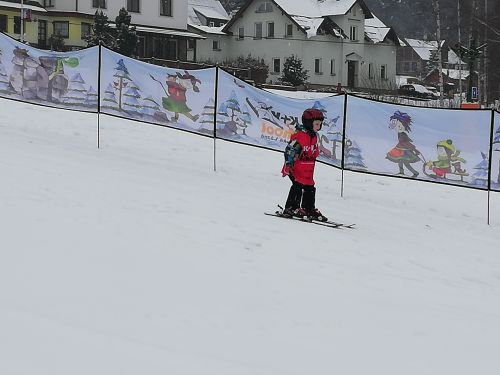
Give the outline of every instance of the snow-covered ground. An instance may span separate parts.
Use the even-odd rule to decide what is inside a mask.
[[[340,197],[341,171],[319,164],[317,171],[317,206],[334,220],[358,224],[355,230],[337,230],[262,215],[284,201],[290,184],[280,176],[282,154],[217,140],[216,145],[216,173],[213,164],[213,140],[184,132],[101,116],[101,148],[97,149],[96,115],[33,106],[0,99],[0,375],[168,375],[282,375],[327,374],[442,375],[498,374],[500,366],[500,193],[491,193],[491,226],[486,225],[488,193],[434,184],[345,172],[344,197]]]

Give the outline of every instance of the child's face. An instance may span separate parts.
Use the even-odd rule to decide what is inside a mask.
[[[322,123],[324,121],[320,120],[314,120],[313,123],[313,129],[316,133],[317,132],[321,129]]]

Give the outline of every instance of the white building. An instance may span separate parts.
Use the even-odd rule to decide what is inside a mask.
[[[372,19],[373,15],[362,0],[249,0],[221,30],[211,29],[212,51],[200,50],[197,54],[197,60],[210,59],[217,62],[249,55],[263,59],[270,68],[269,82],[276,82],[281,75],[284,61],[288,56],[295,55],[302,60],[303,65],[309,72],[309,82],[313,84],[335,85],[340,82],[343,86],[389,88],[395,85],[396,48],[400,43],[394,31],[377,20],[366,28],[365,20]]]
[[[26,27],[32,34],[25,39],[42,48],[46,48],[48,37],[53,34],[59,34],[64,38],[65,44],[68,48],[80,48],[86,46],[85,36],[89,31],[96,11],[101,10],[108,16],[109,21],[113,23],[121,8],[125,8],[131,17],[131,22],[137,29],[139,37],[138,53],[140,57],[152,57],[176,60],[187,60],[188,46],[193,46],[196,39],[204,39],[198,34],[187,31],[188,6],[185,0],[39,0],[33,1],[25,0],[25,7],[31,7],[35,4],[40,4],[40,9],[34,9],[32,22],[27,23]],[[10,2],[0,1],[0,19],[2,15],[3,3],[9,4],[14,3],[19,8],[21,0],[13,0]],[[16,36],[16,26],[5,25],[6,31]]]
[[[203,35],[206,39],[197,39],[195,48],[188,49],[188,61],[209,61],[213,62],[220,61],[221,57],[221,46],[226,43],[227,34],[221,31],[230,19],[229,15],[218,0],[188,0],[188,30]]]

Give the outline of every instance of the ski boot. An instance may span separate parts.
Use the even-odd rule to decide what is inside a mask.
[[[310,220],[313,220],[325,222],[328,221],[328,218],[321,213],[317,208],[314,209],[309,211],[307,214]]]
[[[288,207],[284,207],[286,208],[282,211],[281,216],[285,217],[286,218],[292,218],[294,215],[295,209]]]
[[[298,209],[294,210],[293,215],[295,217],[300,218],[302,219],[307,217],[308,216],[306,210],[302,208],[296,208]]]

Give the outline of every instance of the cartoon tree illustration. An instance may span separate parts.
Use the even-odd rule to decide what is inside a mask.
[[[85,82],[80,74],[81,73],[77,73],[70,79],[66,93],[63,98],[63,103],[74,106],[83,106],[84,102],[85,102],[87,90],[84,85]]]
[[[250,111],[247,105],[243,105],[242,108],[242,112],[239,116],[240,124],[239,122],[239,127],[242,128],[242,134],[246,136],[246,128],[251,124],[252,120],[251,116],[250,115]]]
[[[117,91],[118,101],[118,109],[121,110],[123,109],[122,105],[124,90],[128,86],[129,86],[132,80],[123,60],[124,59],[120,59],[117,63],[117,65],[114,70],[115,70],[115,74],[112,76],[114,77],[113,82],[113,86],[115,91]]]
[[[132,114],[140,114],[142,109],[142,105],[139,101],[141,98],[139,91],[135,88],[130,87],[123,95],[122,106],[125,111]]]
[[[215,104],[214,99],[210,98],[203,108],[202,111],[200,118],[198,122],[200,123],[200,129],[208,130],[211,134],[213,131],[213,127],[215,108]]]
[[[118,102],[115,93],[114,87],[110,84],[109,84],[106,89],[102,100],[103,101],[102,108],[107,108],[115,110],[119,110]]]
[[[229,118],[229,116],[226,104],[224,101],[219,107],[217,114],[218,114],[217,120],[216,125],[217,123],[217,128],[218,130],[223,129],[226,123],[226,121],[225,117]],[[223,116],[222,119],[219,117]]]
[[[364,158],[362,156],[361,149],[354,140],[346,140],[345,158],[344,165],[346,168],[350,168],[360,170],[360,169],[364,170],[368,169],[364,162]]]
[[[487,155],[481,151],[482,161],[473,168],[476,170],[472,176],[472,184],[481,187],[488,187],[488,175],[489,161]]]
[[[6,71],[2,61],[2,51],[0,48],[0,93],[10,93],[12,92],[9,81],[9,78]]]
[[[222,116],[227,117],[228,120],[218,121],[218,125],[222,125],[223,127],[222,129],[228,132],[236,134],[237,133],[239,117],[242,113],[239,102],[234,90],[232,90],[230,97],[224,102],[219,106],[218,114]]]
[[[98,95],[95,89],[91,86],[90,87],[86,94],[85,103],[86,106],[94,108],[97,108],[98,102]]]
[[[159,104],[154,100],[152,96],[147,96],[149,97],[144,98],[142,102],[141,113],[142,115],[153,116],[154,116],[157,111],[159,111]]]

